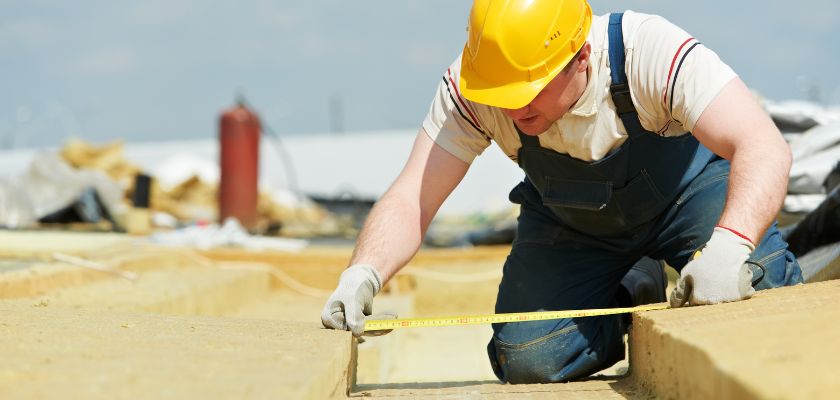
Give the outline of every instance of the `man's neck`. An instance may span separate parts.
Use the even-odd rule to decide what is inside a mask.
[[[577,107],[587,88],[589,84],[590,70],[588,66],[587,69],[584,71],[577,73],[573,81],[575,86],[576,92],[576,100],[574,104],[571,108],[573,109]]]

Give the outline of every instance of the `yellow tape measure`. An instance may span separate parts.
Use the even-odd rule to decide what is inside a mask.
[[[510,323],[557,319],[587,317],[656,310],[665,309],[669,307],[668,303],[658,303],[633,307],[579,310],[531,312],[466,316],[459,316],[424,318],[369,320],[365,321],[365,331],[371,331],[388,330],[404,328],[450,326],[499,323]]]

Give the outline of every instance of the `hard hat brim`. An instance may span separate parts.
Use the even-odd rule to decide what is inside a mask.
[[[462,69],[462,73],[459,84],[462,95],[467,99],[473,102],[491,106],[509,109],[518,109],[523,107],[530,103],[551,80],[556,76],[559,71],[537,80],[528,82],[509,83],[503,86],[495,86],[483,81],[478,77]]]

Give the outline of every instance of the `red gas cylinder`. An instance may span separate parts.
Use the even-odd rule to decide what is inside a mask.
[[[228,217],[235,217],[247,230],[254,230],[257,222],[259,146],[261,129],[259,119],[256,114],[245,107],[244,102],[239,101],[237,105],[221,114],[219,135],[220,145],[220,165],[221,169],[219,191],[219,217],[222,222]]]

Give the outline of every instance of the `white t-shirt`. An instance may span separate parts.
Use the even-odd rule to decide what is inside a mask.
[[[691,130],[709,103],[736,74],[714,53],[688,34],[662,17],[626,11],[623,18],[623,27],[626,57],[625,68],[633,102],[642,125],[646,130],[665,136],[679,136]],[[626,131],[615,110],[609,91],[611,83],[608,50],[608,33],[609,15],[594,16],[588,39],[592,47],[589,81],[581,98],[564,116],[538,137],[542,146],[584,161],[597,161],[618,148],[627,138]],[[461,96],[458,84],[461,60],[460,55],[445,72],[423,124],[424,129],[434,142],[468,164],[494,140],[508,157],[515,161],[521,144],[511,119],[498,108],[472,102]]]

